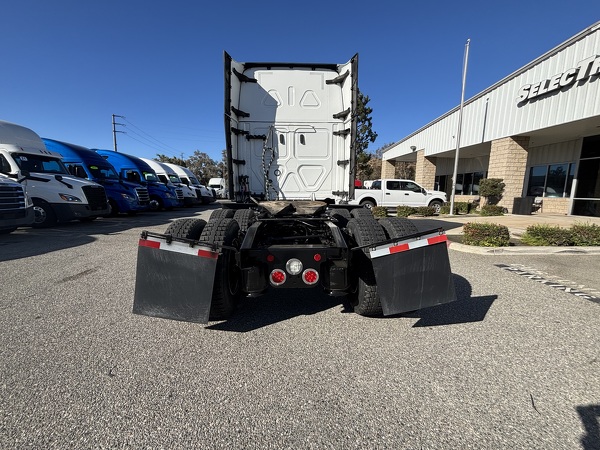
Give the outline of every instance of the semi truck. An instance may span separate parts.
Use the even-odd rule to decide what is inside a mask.
[[[140,158],[152,168],[162,183],[174,189],[180,189],[183,196],[183,205],[187,207],[195,206],[202,203],[201,199],[198,195],[196,190],[182,182],[182,181],[175,171],[164,163],[147,158]]]
[[[390,207],[404,206],[421,207],[428,206],[434,208],[435,212],[439,213],[443,204],[447,202],[447,195],[445,192],[425,189],[414,181],[402,179],[379,179],[371,182],[369,189],[355,189],[354,199],[348,202],[350,205],[359,205],[369,209],[375,206]]]
[[[224,116],[230,202],[223,202],[223,208],[214,211],[208,221],[198,218],[177,219],[162,233],[143,231],[139,239],[133,312],[137,314],[201,323],[230,318],[242,298],[259,296],[269,291],[304,290],[308,296],[311,290],[319,290],[331,296],[339,296],[342,303],[362,316],[388,316],[454,301],[456,297],[447,248],[447,239],[442,229],[421,231],[408,219],[396,217],[376,219],[368,209],[347,204],[353,199],[356,163],[358,72],[358,54],[345,64],[319,63],[238,62],[224,53],[225,110]]]
[[[94,182],[71,176],[62,161],[61,155],[47,149],[39,136],[31,129],[8,122],[0,121],[0,156],[3,160],[3,173],[13,178],[24,178],[23,184],[32,200],[34,206],[35,220],[32,226],[40,228],[52,226],[60,222],[66,222],[74,220],[89,221],[108,214],[109,206],[104,187]]]
[[[189,168],[170,163],[164,163],[170,167],[178,174],[180,178],[183,183],[194,187],[198,192],[204,204],[207,204],[215,202],[217,198],[217,194],[215,190],[208,186],[202,185],[196,176]]]
[[[24,188],[18,180],[14,180],[5,175],[0,173],[0,234],[6,234],[15,230],[19,227],[32,225],[35,219],[33,205],[33,203]],[[0,154],[0,172],[3,172],[9,169],[3,156]]]
[[[150,209],[155,210],[164,210],[168,211],[183,205],[183,190],[164,185],[150,166],[140,158],[125,153],[102,149],[91,149],[107,160],[118,172],[122,179],[145,186],[148,190],[150,201]]]
[[[148,210],[150,205],[150,198],[147,188],[138,184],[123,180],[108,161],[92,150],[81,146],[46,138],[42,138],[46,148],[60,154],[67,169],[72,176],[93,181],[104,186],[110,207],[109,215],[114,216],[120,213],[133,214]]]

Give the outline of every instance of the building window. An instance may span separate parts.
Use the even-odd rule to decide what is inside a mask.
[[[480,171],[482,172],[470,172],[457,174],[457,179],[455,189],[455,195],[479,195],[479,183],[481,179],[485,178],[486,172]],[[451,175],[440,175],[435,177],[435,189],[446,192],[450,196],[452,189],[451,183],[452,177]]]
[[[570,197],[576,167],[575,163],[560,163],[562,164],[543,165],[530,167],[527,191],[527,196],[544,197]]]

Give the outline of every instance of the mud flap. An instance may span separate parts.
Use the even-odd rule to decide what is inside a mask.
[[[451,272],[447,246],[447,235],[436,232],[376,247],[370,251],[374,271],[384,315],[391,315],[425,308],[451,302],[456,300],[455,288]]]
[[[139,240],[133,313],[155,317],[206,324],[209,320],[212,293],[218,257],[218,253],[207,247],[176,241],[168,243],[166,238],[145,236]]]

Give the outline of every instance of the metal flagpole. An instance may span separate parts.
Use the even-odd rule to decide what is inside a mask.
[[[452,185],[450,208],[450,212],[449,215],[454,215],[455,194],[459,157],[462,122],[463,111],[467,69],[470,39],[467,39],[464,56],[463,67],[462,85],[461,100],[459,112],[458,126],[456,142],[456,147]]]

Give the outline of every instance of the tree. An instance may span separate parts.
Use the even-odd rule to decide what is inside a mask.
[[[198,176],[203,184],[206,184],[210,178],[222,177],[222,169],[218,169],[218,164],[207,154],[198,150],[196,150],[192,156],[187,161],[187,167]]]
[[[372,120],[371,116],[373,109],[367,106],[370,99],[368,96],[363,95],[362,92],[358,91],[357,100],[357,134],[354,146],[356,153],[356,171],[355,175],[356,179],[362,180],[369,179],[373,173],[373,168],[370,163],[372,155],[366,151],[370,143],[374,143],[378,135],[372,129]]]
[[[175,157],[171,157],[161,154],[157,154],[156,159],[161,162],[175,164],[183,167],[187,167],[186,161],[181,158]]]
[[[495,205],[499,202],[502,197],[503,191],[504,193],[505,184],[502,179],[494,178],[490,178],[488,179],[481,179],[479,183],[479,192],[480,196],[485,198],[485,204]]]

